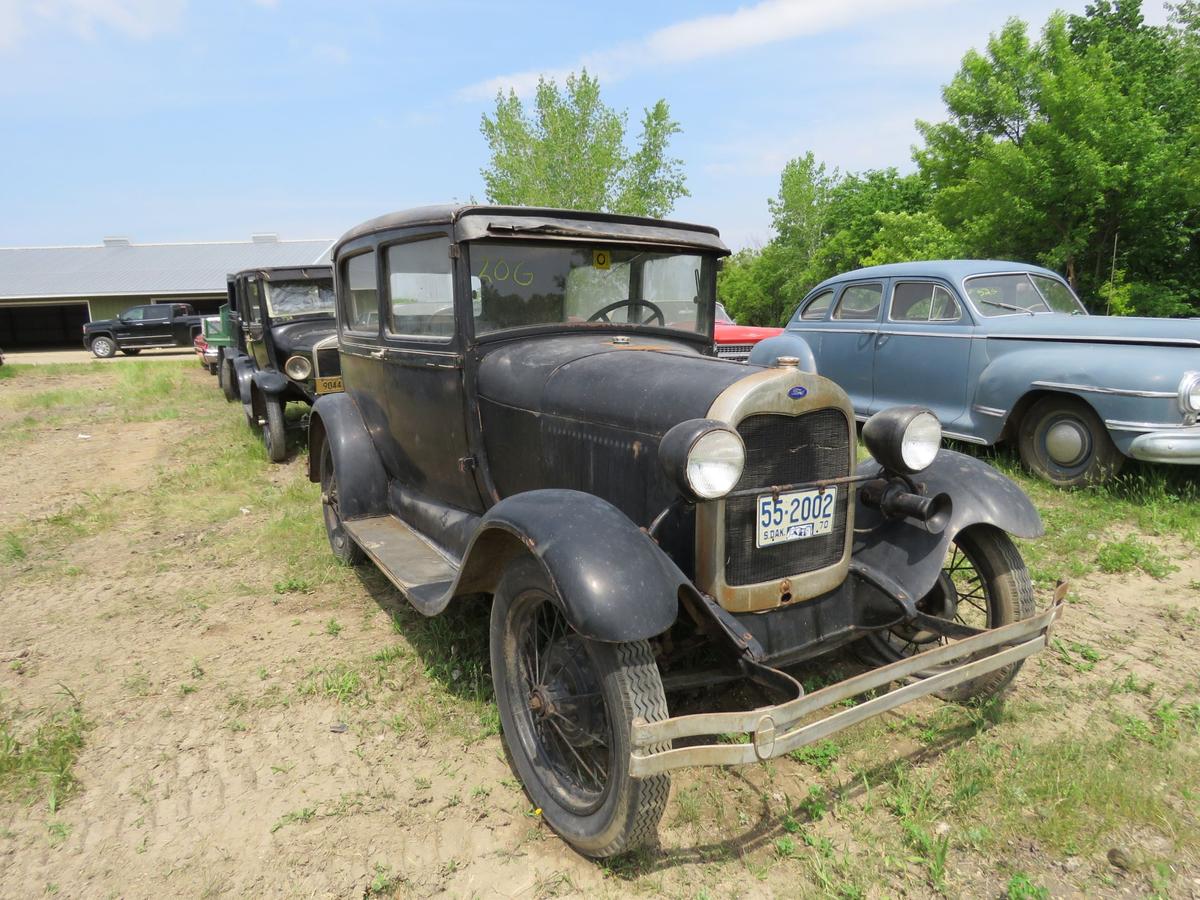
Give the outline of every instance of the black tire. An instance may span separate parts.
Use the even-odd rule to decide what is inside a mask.
[[[277,398],[265,397],[263,401],[266,422],[261,425],[263,439],[269,459],[276,463],[287,461],[286,433],[283,402]]]
[[[210,375],[216,376],[218,373],[218,363],[212,363],[210,364],[206,364],[206,367]]]
[[[218,382],[227,402],[233,402],[239,399],[239,394],[235,371],[231,360],[225,359],[220,364],[218,375]]]
[[[346,531],[342,522],[338,502],[338,489],[330,445],[327,441],[322,446],[320,471],[322,508],[323,517],[328,539],[334,556],[345,565],[354,566],[364,561],[366,555]]]
[[[1123,466],[1125,458],[1113,443],[1104,425],[1089,405],[1076,397],[1057,395],[1038,400],[1024,415],[1019,426],[1019,450],[1022,461],[1033,474],[1058,486],[1075,487],[1103,482],[1116,475]]]
[[[978,525],[957,534],[936,588],[918,602],[918,607],[928,614],[951,618],[957,622],[979,628],[995,628],[1028,618],[1037,612],[1029,571],[1018,550],[1007,534],[992,526]],[[945,641],[932,633],[901,628],[870,634],[862,643],[862,656],[873,665],[890,663]],[[1013,681],[1022,664],[1018,662],[937,693],[942,699],[961,702],[985,700],[998,695]],[[935,667],[919,674],[932,675],[945,669]]]
[[[490,631],[490,654],[493,682],[509,759],[532,801],[550,827],[579,852],[594,859],[613,856],[654,841],[669,792],[670,778],[664,774],[635,779],[628,774],[631,723],[637,717],[654,722],[668,717],[660,673],[646,640],[612,644],[588,640],[574,632],[563,617],[561,603],[538,563],[525,557],[508,566],[493,601]]]
[[[124,355],[131,356],[137,356],[141,352],[141,348],[131,348],[133,349],[122,348],[121,351]]]
[[[99,335],[90,342],[89,348],[95,357],[105,359],[112,358],[117,353],[117,346],[115,341],[110,337],[106,335]]]

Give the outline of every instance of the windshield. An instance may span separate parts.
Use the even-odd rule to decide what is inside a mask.
[[[332,281],[277,281],[266,283],[266,293],[268,310],[273,318],[283,318],[303,315],[334,314],[334,297]]]
[[[721,302],[716,303],[715,320],[716,322],[726,324],[737,324],[730,316]]]
[[[1048,313],[1052,312],[1085,315],[1086,311],[1070,289],[1062,282],[1046,276],[1030,273],[1012,273],[1008,274],[979,276],[967,279],[966,292],[982,316],[988,317],[1008,315]]]
[[[704,334],[708,334],[714,299],[713,257],[685,251],[655,250],[590,244],[535,242],[481,241],[470,244],[470,260],[476,334],[537,325],[603,323],[647,325]]]

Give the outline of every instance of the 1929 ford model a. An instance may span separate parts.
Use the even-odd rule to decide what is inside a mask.
[[[313,402],[317,395],[341,390],[340,363],[336,344],[332,274],[329,266],[316,265],[303,267],[275,267],[242,271],[229,277],[231,304],[236,310],[238,352],[230,355],[229,363],[249,426],[262,431],[269,458],[276,463],[286,459],[284,408],[289,401]]]
[[[348,564],[370,556],[422,614],[433,615],[465,596],[491,596],[491,667],[504,735],[516,771],[548,823],[580,852],[601,858],[651,839],[666,802],[670,768],[770,759],[926,693],[955,699],[993,695],[1009,684],[1022,659],[1042,649],[1058,606],[1037,615],[1029,575],[1007,532],[1027,537],[1041,533],[1039,516],[1019,489],[984,463],[942,449],[937,418],[914,406],[880,412],[863,429],[874,459],[856,467],[854,412],[843,390],[785,356],[750,368],[712,356],[717,259],[728,252],[712,228],[619,216],[516,208],[459,206],[416,209],[368,222],[345,235],[334,249],[344,393],[318,398],[309,423],[310,477],[321,484],[324,517],[333,552]],[[782,696],[782,703],[758,709],[671,717],[667,696],[724,677],[691,665],[699,652]],[[873,669],[809,695],[779,667],[857,640]],[[905,685],[849,708],[840,702],[894,682]],[[726,733],[747,734],[748,744],[717,742]],[[813,712],[837,705],[835,713],[811,722]]]

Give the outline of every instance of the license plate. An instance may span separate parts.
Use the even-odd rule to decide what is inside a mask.
[[[835,486],[824,490],[811,490],[782,493],[777,496],[770,494],[758,496],[756,505],[757,527],[756,547],[760,548],[832,533],[838,491]]]
[[[315,381],[315,390],[317,394],[323,394],[344,391],[342,376],[329,376],[327,377],[317,377]]]

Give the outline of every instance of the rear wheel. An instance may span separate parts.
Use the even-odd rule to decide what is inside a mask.
[[[1074,487],[1102,482],[1117,474],[1126,459],[1113,443],[1106,428],[1088,404],[1075,397],[1059,395],[1045,397],[1034,404],[1022,418],[1019,429],[1019,451],[1023,462],[1034,474],[1054,484],[1065,487]]]
[[[366,558],[362,550],[353,540],[346,531],[340,515],[338,487],[330,446],[327,440],[322,447],[320,468],[322,511],[328,539],[334,556],[342,563],[348,565],[357,565]]]
[[[221,362],[218,375],[220,387],[227,401],[232,402],[238,399],[237,383],[232,361],[227,359]]]
[[[490,631],[491,669],[505,740],[512,764],[535,806],[541,810],[546,823],[581,853],[593,857],[609,857],[653,841],[671,784],[665,774],[633,779],[628,771],[631,750],[630,727],[635,717],[654,722],[668,717],[661,678],[647,641],[604,643],[585,639],[568,625],[559,599],[538,563],[524,558],[513,563],[505,573],[493,601]]]
[[[261,425],[264,442],[269,459],[273,462],[284,462],[287,458],[286,435],[283,406],[282,401],[268,397],[263,400],[266,421]]]
[[[993,629],[1033,616],[1036,610],[1032,584],[1026,565],[1008,535],[992,526],[980,525],[955,535],[936,586],[916,604],[926,614],[980,629]],[[871,634],[865,639],[864,656],[874,664],[892,663],[947,641],[939,634],[909,626],[899,626],[888,630]],[[1019,662],[939,692],[941,699],[959,701],[987,699],[1000,693],[1013,679],[1021,667]],[[928,676],[944,671],[945,667],[932,667],[920,674]]]
[[[113,339],[107,336],[102,335],[93,339],[90,344],[91,352],[98,358],[111,358],[115,355],[117,348]]]

